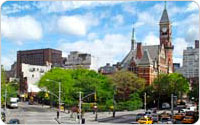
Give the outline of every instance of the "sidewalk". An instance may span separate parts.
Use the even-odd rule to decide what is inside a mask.
[[[86,112],[83,116],[84,120],[85,118],[85,123],[88,124],[95,124],[100,123],[98,122],[102,120],[100,119],[107,120],[111,120],[118,119],[116,118],[124,115],[136,114],[144,112],[144,110],[142,109],[138,110],[132,111],[120,111],[116,112],[116,117],[114,118],[111,116],[113,115],[112,112],[98,112],[97,114],[98,118],[97,119],[99,120],[95,121],[95,114],[92,113],[94,112]],[[64,115],[66,116],[61,116],[60,119],[56,119],[56,121],[60,124],[79,124],[79,119],[77,119],[77,115],[75,112],[72,118],[71,115],[70,117],[71,113],[64,112],[66,113]],[[103,124],[105,124],[104,122]]]

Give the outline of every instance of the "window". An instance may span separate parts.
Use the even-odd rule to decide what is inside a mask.
[[[32,75],[32,79],[34,77],[33,73]]]

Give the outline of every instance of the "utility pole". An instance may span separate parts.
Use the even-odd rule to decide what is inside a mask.
[[[144,94],[144,107],[146,113],[146,91]]]
[[[5,107],[4,108],[5,108],[5,116],[7,117],[7,109],[6,109],[6,105],[8,104],[6,103],[7,102],[7,84],[5,84],[6,89],[5,89]],[[7,119],[5,118],[5,119]],[[5,120],[5,121],[7,121]]]
[[[171,94],[171,110],[172,118],[174,113],[173,111],[174,109],[173,110],[174,104],[173,98],[174,98],[173,94]]]
[[[81,100],[82,102],[81,96],[81,92],[79,92],[79,121],[80,125],[82,121],[81,114]]]
[[[116,114],[115,107],[115,103],[116,105],[115,98],[116,86],[114,86],[113,101],[113,117],[115,117],[115,112]]]
[[[60,106],[61,102],[61,82],[59,82],[59,115],[60,113],[60,108],[61,104]],[[59,116],[58,119],[60,118]]]

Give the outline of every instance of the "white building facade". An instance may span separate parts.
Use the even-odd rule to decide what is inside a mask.
[[[198,45],[199,41],[197,39],[195,42],[195,48],[191,47],[187,47],[187,49],[183,51],[183,66],[179,69],[176,71],[182,74],[187,78],[195,78],[199,77],[199,43]]]
[[[27,82],[26,80],[27,86],[27,91],[28,93],[33,92],[37,93],[37,92],[41,91],[40,90],[37,85],[37,84],[42,76],[51,69],[51,64],[48,64],[45,66],[32,65],[28,64],[22,63],[22,66],[23,78],[26,78]]]
[[[97,71],[96,60],[96,58],[91,56],[91,54],[83,53],[81,53],[77,51],[74,51],[70,52],[70,53],[64,62],[64,66],[62,66],[66,69],[72,69],[83,68]]]

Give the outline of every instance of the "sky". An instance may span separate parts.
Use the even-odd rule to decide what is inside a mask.
[[[1,63],[7,71],[9,70],[11,65],[16,61],[16,55],[18,50],[24,50],[46,48],[50,48],[62,50],[63,54],[63,57],[67,57],[70,51],[78,51],[92,54],[92,57],[96,59],[98,67],[103,66],[107,63],[113,64],[117,62],[121,62],[130,50],[131,46],[131,37],[133,26],[135,30],[135,38],[137,42],[142,42],[143,45],[159,45],[159,23],[164,6],[164,1],[128,1],[124,2],[118,1],[113,2],[111,1],[34,1],[20,1],[16,2],[8,1],[2,4],[1,11]],[[174,45],[173,58],[174,62],[183,64],[182,63],[183,50],[190,46],[194,46],[194,40],[199,39],[199,9],[196,3],[188,1],[168,1],[166,5],[169,17],[172,24],[172,44]]]

